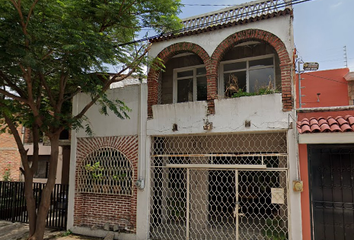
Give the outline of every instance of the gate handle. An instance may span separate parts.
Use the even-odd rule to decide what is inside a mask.
[[[238,212],[238,208],[235,208],[235,210],[233,212],[234,217],[236,218],[237,214],[239,217],[243,217],[246,215],[244,213],[240,212]]]

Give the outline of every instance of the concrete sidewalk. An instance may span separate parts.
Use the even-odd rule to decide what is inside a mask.
[[[28,224],[24,223],[17,223],[19,222],[14,223],[6,221],[0,221],[0,240],[23,240],[27,239],[28,235]],[[44,237],[45,240],[55,240],[53,239],[60,240],[102,240],[102,238],[97,238],[75,235],[71,234],[67,236],[64,236],[66,232],[64,231],[59,231],[51,229],[46,229]]]

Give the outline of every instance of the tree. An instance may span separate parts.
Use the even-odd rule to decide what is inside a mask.
[[[110,101],[105,94],[111,83],[120,81],[140,70],[142,63],[146,61],[146,55],[149,45],[123,44],[133,41],[139,31],[143,28],[153,28],[157,33],[181,27],[176,15],[180,8],[180,0],[21,0],[0,0],[0,113],[8,128],[14,136],[20,152],[25,180],[25,194],[29,216],[29,240],[43,240],[46,218],[50,204],[50,196],[55,183],[59,144],[59,135],[65,129],[84,127],[85,113],[93,104],[101,104],[103,114],[110,109],[120,118],[127,117],[127,106],[119,100]],[[38,165],[38,144],[41,131],[49,138],[51,145],[51,154],[48,180],[42,194],[38,211],[36,211],[32,188],[33,177]],[[22,124],[32,130],[34,153],[32,162],[28,163],[27,154],[16,128],[17,124]],[[91,100],[75,117],[71,113],[71,101],[80,91],[91,95]],[[107,75],[107,65],[119,66],[120,71],[114,74]]]

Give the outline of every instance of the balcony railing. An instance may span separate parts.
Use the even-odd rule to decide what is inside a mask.
[[[250,2],[243,4],[222,9],[218,11],[210,12],[209,13],[191,17],[191,18],[182,19],[182,23],[184,27],[181,32],[189,31],[193,30],[202,29],[210,26],[228,23],[247,19],[269,14],[283,10],[287,8],[292,8],[292,4],[298,3],[300,0],[262,0],[260,1],[256,1]]]

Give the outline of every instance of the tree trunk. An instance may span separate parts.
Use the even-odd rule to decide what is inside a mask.
[[[36,218],[37,220],[35,201],[33,194],[33,175],[27,174],[25,174],[25,196],[27,209],[29,221],[29,236],[31,236],[34,234],[36,226]],[[25,157],[27,157],[27,152],[26,155]]]
[[[49,166],[49,172],[47,182],[42,192],[41,199],[39,207],[37,214],[36,225],[34,234],[29,236],[28,240],[43,240],[44,233],[46,224],[47,215],[50,207],[51,199],[51,194],[54,188],[56,177],[58,159],[59,151],[59,134],[56,134],[50,137],[51,149],[51,154]]]

